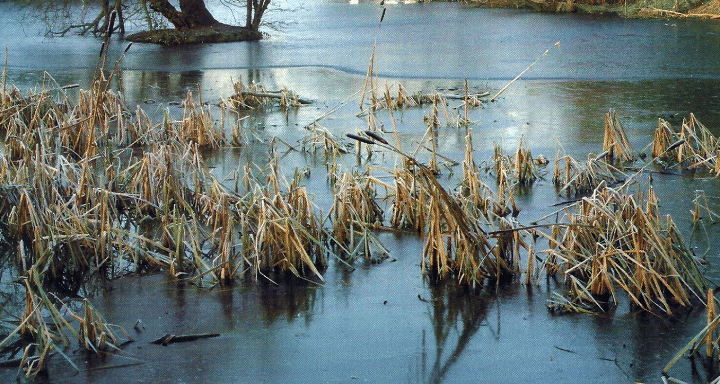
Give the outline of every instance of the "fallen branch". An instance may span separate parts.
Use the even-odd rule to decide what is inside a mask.
[[[183,335],[171,335],[167,334],[155,340],[151,341],[152,344],[160,344],[164,346],[173,343],[195,341],[201,339],[218,337],[221,335],[218,333],[213,333],[209,334],[205,334]]]
[[[480,98],[489,96],[491,94],[488,92],[481,92],[483,93],[465,95],[441,94],[440,96],[446,99],[457,100],[463,100],[467,97],[468,98],[476,97],[474,98]]]
[[[242,91],[241,94],[243,96],[251,96],[261,98],[283,99],[282,98],[284,97],[280,94],[266,93],[262,93],[247,91]],[[300,104],[312,104],[312,100],[307,99],[303,99],[298,97],[294,99],[296,99]]]
[[[94,371],[111,369],[122,368],[140,365],[144,364],[144,362],[135,362],[131,363],[112,365],[108,365],[97,367],[95,367],[87,369],[87,371]]]

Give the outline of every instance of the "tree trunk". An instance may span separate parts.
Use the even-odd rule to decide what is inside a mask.
[[[118,28],[120,29],[120,33],[124,35],[125,33],[125,21],[124,16],[122,10],[122,0],[115,0],[115,4],[114,9],[116,10],[117,14],[117,18]]]
[[[179,0],[179,4],[182,12],[188,21],[188,23],[195,27],[214,26],[220,24],[211,14],[207,9],[204,0]]]
[[[250,29],[252,25],[253,5],[253,4],[252,0],[247,0],[246,11],[246,28]]]
[[[262,18],[265,12],[269,6],[271,0],[248,0],[248,3],[252,2],[252,5],[254,9],[254,14],[252,18],[252,22],[248,24],[248,28],[254,31],[258,31]]]
[[[213,26],[220,24],[210,13],[207,9],[203,0],[179,0],[180,12],[167,0],[149,0],[151,9],[163,15],[169,22],[173,24],[176,29],[191,29],[200,27]]]

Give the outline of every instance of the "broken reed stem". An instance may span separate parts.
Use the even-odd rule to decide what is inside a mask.
[[[538,62],[539,62],[541,58],[547,55],[552,47],[548,49],[541,55],[531,64],[521,72],[512,80],[493,96],[489,101],[494,102],[498,96],[499,96],[509,87]],[[552,46],[560,48],[560,42],[558,41]]]

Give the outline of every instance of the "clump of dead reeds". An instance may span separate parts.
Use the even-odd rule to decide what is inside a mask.
[[[700,298],[706,286],[706,282],[698,268],[692,250],[687,246],[670,216],[663,219],[659,214],[655,195],[652,188],[638,200],[627,192],[601,186],[590,196],[575,204],[575,212],[566,209],[565,221],[553,229],[545,263],[547,272],[562,271],[568,285],[568,299],[575,306],[590,309],[603,309],[606,303],[617,302],[617,288],[625,291],[634,305],[644,310],[671,314],[676,306],[689,306],[693,297]]]
[[[419,233],[421,233],[425,227],[426,217],[427,213],[425,209],[425,194],[420,193],[417,180],[411,170],[411,164],[407,164],[405,167],[401,168],[395,172],[394,183],[394,200],[391,207],[390,225],[395,228],[412,229]]]
[[[559,151],[556,151],[555,168],[553,180],[560,194],[565,194],[569,196],[576,196],[591,192],[602,183],[613,185],[625,177],[623,170],[626,164],[634,162],[637,156],[615,111],[611,109],[605,116],[603,152],[598,155],[588,155],[587,161],[583,163],[568,155],[560,157]]]
[[[315,153],[319,150],[322,150],[323,155],[328,159],[328,164],[335,164],[342,154],[348,153],[347,148],[334,137],[334,135],[325,128],[316,123],[314,123],[307,126],[306,129],[309,133],[309,135],[303,139],[302,146],[303,149]]]
[[[679,132],[675,132],[669,123],[660,119],[654,135],[651,154],[654,161],[662,167],[667,168],[674,166],[692,170],[705,170],[711,172],[717,177],[720,173],[720,164],[717,160],[717,156],[720,149],[720,141],[702,124],[691,113],[689,118],[683,120]]]
[[[512,156],[504,156],[502,148],[499,144],[494,143],[494,149],[493,156],[490,161],[492,162],[491,171],[499,182],[504,177],[513,184],[528,185],[541,177],[540,173],[537,168],[531,152],[523,137],[518,144],[518,148]]]
[[[211,276],[217,281],[230,281],[252,266],[258,269],[279,267],[301,273],[304,268],[319,276],[326,251],[321,246],[325,235],[306,191],[299,185],[281,194],[276,187],[260,189],[263,198],[257,201],[271,201],[275,209],[258,209],[247,197],[230,194],[209,173],[200,154],[200,148],[221,146],[225,141],[224,131],[213,120],[208,106],[188,93],[181,120],[174,121],[167,112],[163,122],[155,125],[139,107],[133,116],[126,111],[120,99],[103,82],[88,92],[81,90],[77,108],[65,97],[61,107],[45,93],[22,98],[18,92],[2,96],[9,108],[3,118],[10,122],[8,135],[17,138],[7,156],[3,152],[0,193],[5,198],[0,207],[0,223],[7,239],[23,243],[22,268],[34,266],[46,272],[40,277],[48,287],[72,294],[95,273],[112,277],[117,264],[132,265],[135,271],[151,268],[166,268],[176,277]],[[298,235],[286,245],[276,240],[288,228],[296,227]],[[134,157],[128,146],[143,147],[142,157]],[[277,228],[272,237],[260,233],[267,228]],[[276,215],[272,221],[262,221],[270,212]],[[260,236],[267,241],[254,243],[250,239]],[[248,192],[256,187],[247,182]],[[119,262],[128,258],[131,264]],[[264,213],[252,216],[247,212]]]
[[[424,272],[430,272],[433,277],[444,279],[454,275],[460,284],[464,284],[482,286],[489,275],[495,275],[496,268],[488,269],[486,263],[491,261],[490,255],[492,247],[484,232],[462,209],[458,202],[446,192],[429,169],[421,168],[414,171],[419,182],[420,193],[424,194],[427,205],[423,208],[427,213],[427,219],[426,240],[423,249],[423,260],[421,266]],[[496,259],[499,267],[504,266],[501,259]],[[505,267],[497,272],[505,272]]]
[[[338,179],[334,186],[335,191],[333,205],[329,215],[333,228],[333,241],[343,252],[346,258],[353,260],[362,254],[366,260],[378,260],[373,257],[373,253],[383,256],[387,255],[387,251],[374,234],[373,229],[382,227],[384,213],[377,201],[376,185],[381,184],[389,187],[376,178],[369,175],[362,176],[345,172]]]
[[[247,214],[250,221],[248,227],[253,229],[253,245],[250,251],[249,259],[254,260],[253,264],[256,275],[264,269],[277,269],[291,272],[297,276],[305,275],[305,269],[322,281],[321,271],[326,265],[325,231],[305,187],[289,188],[288,193],[281,193],[281,181],[274,166],[268,177],[268,189],[255,188]]]
[[[464,159],[462,165],[463,176],[459,188],[459,194],[462,200],[464,210],[472,216],[479,217],[484,216],[489,218],[489,212],[502,212],[507,208],[497,205],[497,200],[488,186],[480,178],[479,171],[474,158],[475,156],[472,139],[472,130],[469,129],[465,139],[466,143],[466,147]]]
[[[469,93],[466,80],[464,88],[464,94],[442,94],[436,91],[428,92],[419,91],[414,93],[409,92],[402,84],[397,84],[397,90],[394,90],[395,86],[386,83],[383,93],[375,89],[371,89],[371,104],[365,112],[372,111],[389,110],[393,111],[429,105],[433,105],[447,113],[447,100],[463,100],[462,106],[465,117],[457,120],[460,125],[465,125],[469,122],[468,113],[469,109],[483,106],[481,98],[490,95],[487,93]],[[375,79],[370,86],[377,86]]]
[[[568,196],[576,196],[591,192],[595,190],[602,183],[613,185],[622,180],[624,174],[617,168],[607,163],[604,159],[608,152],[604,152],[599,155],[588,155],[588,159],[584,164],[568,155],[560,157],[558,152],[556,152],[555,169],[553,177],[553,181],[560,195],[565,194]]]
[[[233,84],[234,91],[233,95],[228,99],[224,100],[221,104],[237,111],[247,110],[266,109],[276,105],[282,110],[287,112],[292,108],[297,108],[311,103],[311,101],[306,99],[301,98],[295,93],[285,88],[279,91],[269,91],[261,84],[252,82],[246,86],[241,79]]]
[[[217,127],[212,117],[209,104],[206,109],[201,100],[196,101],[193,96],[189,91],[183,104],[183,118],[179,123],[169,124],[165,123],[165,134],[172,138],[176,138],[181,142],[190,142],[197,143],[199,147],[216,148],[226,143],[226,136],[223,127]]]
[[[627,137],[625,130],[619,120],[616,111],[610,110],[605,116],[605,122],[603,148],[607,161],[611,163],[626,163],[634,161],[636,158],[635,152]]]
[[[403,160],[403,167],[395,170],[395,184],[390,225],[400,228],[412,228],[425,236],[421,267],[423,272],[435,280],[454,278],[461,284],[476,287],[482,286],[489,281],[499,281],[517,273],[514,243],[514,235],[500,237],[493,243],[482,228],[479,221],[468,215],[459,199],[449,193],[436,178],[436,173],[428,166],[421,164],[413,157],[402,153],[374,132],[366,131],[367,136],[347,135],[352,138],[369,145],[377,144],[401,155]],[[472,160],[467,159],[467,164],[471,167]]]
[[[192,92],[188,92],[185,99],[182,103],[183,109],[181,119],[172,118],[170,111],[166,110],[162,122],[153,123],[145,112],[138,106],[132,119],[119,119],[112,133],[112,137],[116,146],[131,146],[136,147],[153,145],[163,141],[174,141],[182,143],[194,143],[203,148],[218,148],[229,143],[224,125],[224,118],[219,124],[212,116],[211,106],[200,99],[195,99]]]
[[[235,109],[255,109],[267,106],[271,101],[267,98],[258,97],[257,95],[266,93],[266,89],[260,84],[252,82],[246,87],[243,83],[241,79],[233,84],[234,92],[227,102],[229,106]]]

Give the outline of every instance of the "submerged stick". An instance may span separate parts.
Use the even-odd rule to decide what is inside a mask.
[[[531,64],[524,70],[519,74],[504,87],[496,94],[489,100],[492,102],[511,85],[517,80],[532,67],[543,57],[547,55],[552,47],[548,49]],[[560,47],[560,43],[559,41],[553,45],[559,48]]]
[[[204,334],[182,335],[178,335],[178,336],[166,334],[158,339],[151,341],[152,344],[160,344],[164,346],[172,343],[183,342],[195,341],[200,339],[209,338],[219,337],[221,335],[218,333],[211,333],[209,334]]]
[[[87,369],[87,371],[95,371],[111,369],[122,368],[140,365],[144,364],[144,362],[132,362],[134,363],[130,363],[111,365],[106,365],[98,367],[95,367]]]

